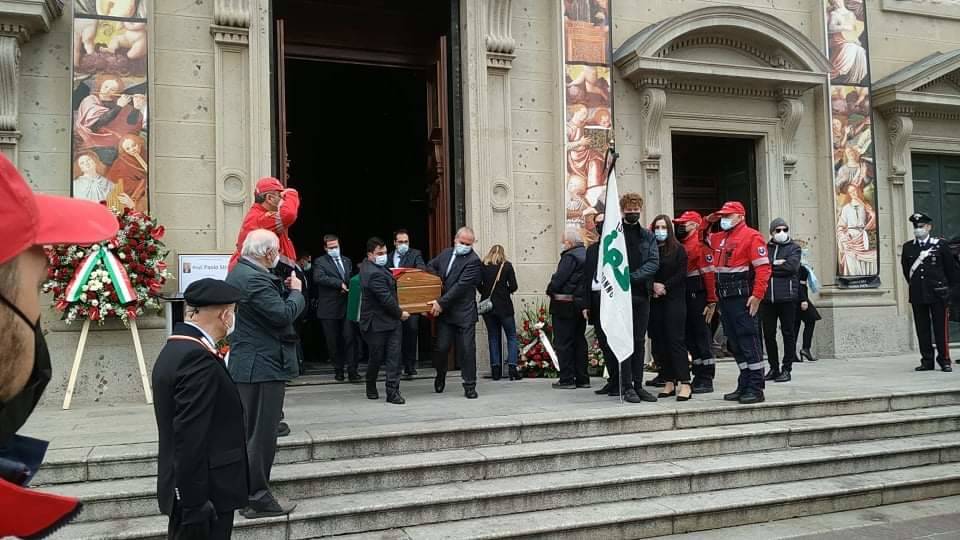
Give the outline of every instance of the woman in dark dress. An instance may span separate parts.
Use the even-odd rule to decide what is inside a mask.
[[[492,375],[494,380],[500,380],[502,373],[502,336],[506,336],[507,358],[510,381],[519,380],[520,376],[517,370],[517,363],[519,351],[513,303],[511,297],[518,287],[513,266],[506,258],[503,246],[498,244],[491,247],[487,255],[482,260],[483,265],[481,269],[482,279],[479,289],[481,300],[490,299],[494,307],[482,316],[487,330]]]
[[[809,300],[809,289],[808,285],[809,271],[805,265],[801,265],[799,271],[800,286],[799,291],[799,299],[795,321],[795,336],[799,336],[801,322],[804,325],[802,337],[802,343],[798,361],[808,361],[812,362],[818,359],[811,354],[812,341],[815,329],[816,322],[822,318],[814,304]]]
[[[690,379],[689,358],[685,343],[686,303],[686,290],[685,286],[688,262],[686,252],[675,236],[671,217],[661,214],[655,218],[651,226],[658,243],[660,259],[660,266],[654,278],[648,331],[652,342],[652,353],[661,367],[660,374],[666,385],[658,397],[677,396],[677,401],[688,401],[692,394]]]

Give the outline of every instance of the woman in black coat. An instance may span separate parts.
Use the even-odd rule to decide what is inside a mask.
[[[482,259],[480,292],[482,300],[491,299],[494,308],[482,316],[487,329],[491,369],[494,380],[500,380],[502,372],[502,334],[507,338],[507,360],[510,380],[519,380],[520,376],[517,370],[517,364],[519,349],[513,303],[511,297],[518,287],[513,266],[506,258],[503,246],[498,244],[491,247],[487,255]]]
[[[687,255],[682,245],[676,240],[671,217],[661,214],[655,218],[651,226],[658,244],[660,259],[659,268],[654,278],[648,331],[652,342],[652,353],[661,366],[660,375],[665,382],[665,387],[658,397],[670,397],[676,395],[678,401],[688,401],[692,394],[688,352],[685,344]]]
[[[812,341],[815,329],[816,322],[822,319],[816,307],[810,300],[808,287],[809,271],[806,266],[802,264],[799,270],[800,287],[799,290],[799,300],[797,307],[795,325],[795,336],[799,336],[801,322],[804,325],[802,337],[802,343],[798,361],[808,361],[813,362],[818,359],[812,355],[811,351]]]

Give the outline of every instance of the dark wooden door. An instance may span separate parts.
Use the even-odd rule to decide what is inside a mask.
[[[275,90],[276,94],[277,156],[277,176],[285,186],[289,179],[289,168],[288,141],[286,95],[286,62],[285,39],[285,20],[277,19],[275,23],[275,38],[274,59],[276,74],[275,78],[276,86]]]
[[[446,36],[441,36],[438,41],[432,65],[428,68],[426,85],[427,99],[427,158],[429,229],[429,252],[431,257],[436,255],[452,242],[450,198],[449,136],[448,129],[447,70]]]

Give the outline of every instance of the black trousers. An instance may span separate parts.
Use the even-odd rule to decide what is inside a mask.
[[[356,348],[356,324],[348,319],[324,319],[320,321],[328,353],[337,374],[342,375],[346,369],[350,375],[357,374],[358,366],[358,360]]]
[[[927,367],[934,367],[934,347],[936,347],[936,359],[938,364],[945,366],[951,364],[949,345],[949,331],[948,327],[949,321],[948,306],[943,302],[932,304],[912,304],[914,318],[922,364]]]
[[[270,493],[269,482],[277,444],[277,431],[281,418],[286,386],[285,381],[271,381],[258,383],[240,383],[236,385],[243,405],[247,440],[249,495],[249,501],[260,501]]]
[[[585,337],[586,321],[578,311],[570,316],[566,314],[562,316],[553,315],[554,337],[554,347],[557,354],[560,367],[559,380],[560,384],[589,384],[589,377],[587,373],[587,346]]]
[[[402,367],[404,372],[410,374],[416,371],[418,356],[418,344],[419,322],[420,316],[415,314],[410,316],[407,320],[402,322],[402,343],[401,347],[402,353]]]
[[[651,300],[650,305],[649,334],[651,341],[653,355],[660,361],[660,375],[662,379],[679,383],[688,383],[690,379],[689,359],[685,343],[686,313],[686,302],[684,296],[667,297]]]
[[[801,349],[804,350],[809,350],[812,346],[812,341],[814,334],[817,321],[812,319],[804,322],[801,317],[801,312],[798,303],[796,318],[794,326],[794,334],[799,340],[800,336],[800,327],[802,322],[803,324],[802,342]]]
[[[386,387],[388,393],[396,392],[399,388],[401,365],[401,350],[402,328],[399,324],[394,330],[386,331],[363,331],[363,337],[368,347],[369,357],[365,380],[368,384],[376,382],[381,365],[385,365]]]
[[[750,315],[746,303],[747,297],[738,296],[720,299],[719,306],[722,319],[722,323],[728,346],[735,357],[740,372],[737,385],[737,391],[745,391],[762,392],[765,387],[763,373],[764,369],[757,317]]]
[[[685,343],[692,359],[692,368],[694,379],[709,381],[714,379],[716,369],[715,360],[712,350],[712,340],[713,332],[710,325],[706,323],[703,313],[707,305],[706,291],[698,291],[686,293],[686,310]],[[716,314],[714,320],[720,319]]]
[[[619,373],[615,374],[611,371],[611,377],[618,377],[622,382],[622,389],[635,388],[642,388],[642,383],[645,355],[645,343],[650,314],[650,301],[645,297],[634,296],[632,300],[633,308],[633,323],[634,353],[627,359],[618,365]]]
[[[462,327],[450,324],[438,318],[437,323],[437,332],[434,353],[434,367],[439,372],[446,373],[449,349],[454,345],[457,361],[461,370],[461,374],[464,386],[472,387],[476,385],[477,370],[476,353],[476,325],[472,324],[468,326]]]
[[[229,540],[232,536],[234,512],[218,513],[216,521],[211,524],[209,531],[199,530],[193,527],[187,526],[183,526],[181,522],[181,513],[179,507],[175,501],[173,511],[169,517],[167,538],[170,540]]]
[[[771,371],[778,373],[782,370],[788,372],[792,370],[792,365],[796,358],[796,302],[786,303],[762,303],[760,310],[763,338]],[[784,347],[782,366],[781,366],[777,340],[777,326],[779,320]]]

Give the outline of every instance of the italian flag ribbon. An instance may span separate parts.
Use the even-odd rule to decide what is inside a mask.
[[[522,349],[521,354],[526,355],[538,342],[542,344],[544,349],[555,368],[559,371],[560,368],[557,355],[554,348],[547,335],[544,331],[545,323],[539,321],[534,327],[536,332],[537,338],[530,342],[527,346]]]
[[[94,247],[90,253],[79,266],[66,291],[66,300],[71,303],[79,301],[84,292],[83,287],[87,284],[94,269],[101,263],[110,277],[121,305],[133,303],[138,299],[137,295],[123,266],[115,254],[108,250]]]

